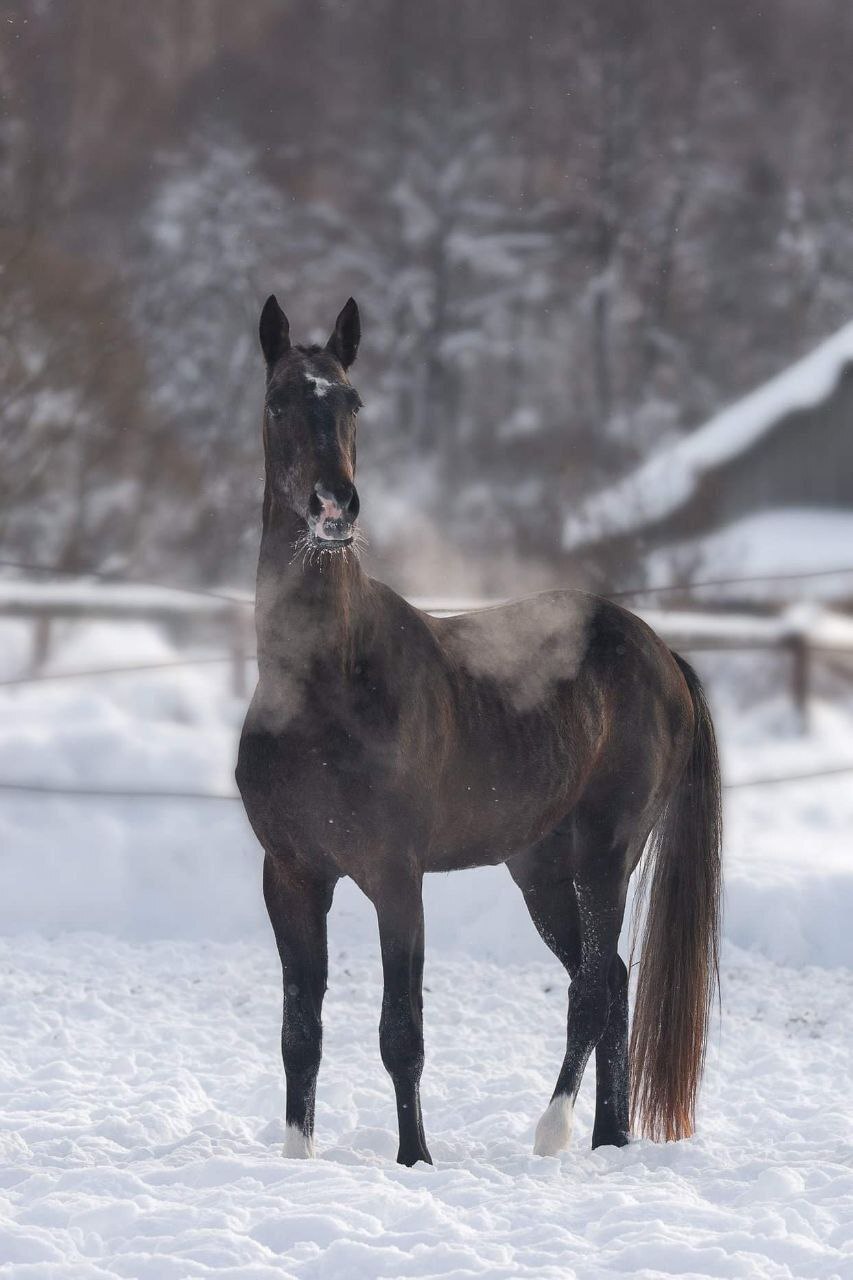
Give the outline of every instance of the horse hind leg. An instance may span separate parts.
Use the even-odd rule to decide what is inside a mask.
[[[569,1146],[575,1101],[589,1056],[600,1043],[603,1051],[597,1054],[597,1099],[593,1146],[610,1141],[622,1146],[627,1139],[627,982],[622,983],[624,965],[616,954],[626,892],[625,860],[615,848],[604,860],[576,865],[569,842],[574,843],[570,835],[557,832],[534,850],[509,864],[511,873],[522,890],[529,912],[544,941],[564,965],[571,979],[568,1003],[566,1053],[551,1100],[537,1127],[533,1152],[552,1156]]]
[[[581,960],[581,926],[577,899],[571,873],[566,863],[564,850],[558,849],[556,837],[550,837],[534,849],[513,859],[506,865],[521,890],[530,915],[542,939],[563,965],[572,981],[579,972]],[[534,1143],[534,1154],[555,1154],[569,1145],[572,1125],[572,1107],[555,1095],[537,1127]]]
[[[595,1049],[596,1081],[596,1103],[592,1142],[593,1149],[605,1145],[626,1146],[630,1139],[628,1022],[628,972],[624,960],[617,953],[612,960],[608,977],[609,997],[608,1021],[604,1032]]]

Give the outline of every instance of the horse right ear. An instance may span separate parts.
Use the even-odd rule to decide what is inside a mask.
[[[271,368],[290,348],[289,322],[285,314],[278,304],[275,295],[269,295],[260,315],[259,330],[260,343],[267,366]]]

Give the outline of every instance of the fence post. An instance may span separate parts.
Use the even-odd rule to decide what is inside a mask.
[[[231,649],[232,663],[232,692],[235,697],[244,699],[247,694],[246,666],[248,659],[249,617],[247,609],[243,605],[235,604],[230,612]]]
[[[30,669],[31,673],[35,673],[39,671],[47,660],[50,652],[51,642],[52,620],[49,613],[44,612],[36,615],[34,619],[32,634],[32,643]]]
[[[797,713],[800,734],[807,734],[809,727],[810,673],[810,656],[808,638],[800,632],[790,634],[787,642],[791,655],[791,677],[790,686],[794,706]]]

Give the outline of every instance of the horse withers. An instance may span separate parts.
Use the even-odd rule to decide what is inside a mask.
[[[588,1058],[595,1050],[596,1102],[592,1146],[627,1144],[632,1120],[653,1138],[676,1139],[691,1133],[717,971],[721,868],[719,771],[711,718],[696,674],[636,616],[606,599],[575,591],[554,591],[464,616],[435,620],[365,574],[358,556],[355,420],[362,403],[348,376],[360,341],[359,311],[350,298],[325,346],[294,345],[285,314],[270,296],[260,318],[260,341],[267,368],[263,431],[266,474],[256,604],[259,680],[243,729],[236,776],[248,817],[265,853],[262,885],[284,972],[282,1051],[286,1080],[286,1155],[312,1155],[315,1091],[322,1044],[321,1010],[327,981],[326,923],[336,882],[349,875],[370,899],[377,913],[384,983],[379,1033],[381,1055],[397,1094],[400,1163],[430,1162],[418,1094],[422,1068],[423,874],[504,862],[521,891],[536,928],[570,975],[566,1049],[553,1095],[536,1131],[534,1151],[554,1155],[569,1143],[574,1102]],[[643,945],[630,1047],[627,968],[617,949],[628,884],[648,842],[642,876],[647,892]]]

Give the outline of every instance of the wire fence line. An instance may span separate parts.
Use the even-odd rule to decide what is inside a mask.
[[[155,801],[179,800],[233,802],[241,799],[237,792],[218,792],[188,789],[172,789],[94,786],[69,786],[64,784],[36,781],[0,780],[0,792],[17,793],[34,796],[57,796],[66,798],[99,799],[111,799]]]
[[[156,801],[238,802],[241,798],[236,791],[215,792],[195,789],[138,788],[127,786],[74,786],[53,782],[0,779],[0,792],[36,796],[55,796],[60,798]],[[786,774],[762,776],[723,783],[723,790],[742,790],[817,780],[853,774],[853,762],[841,765]]]
[[[689,591],[702,588],[757,584],[763,582],[787,581],[817,579],[832,576],[853,574],[853,566],[819,570],[753,575],[738,577],[710,579],[653,586],[639,586],[613,591],[605,591],[603,594],[614,598],[638,594]]]
[[[0,680],[0,688],[8,688],[79,679],[97,678],[145,672],[153,672],[178,668],[219,665],[230,663],[233,659],[231,654],[217,654],[115,666],[83,669],[9,678]],[[247,653],[245,661],[254,660],[256,655]]]
[[[711,587],[719,587],[815,579],[853,575],[853,565],[826,569],[761,574],[659,584],[646,584],[612,590],[602,589],[601,594],[606,597],[621,598],[633,595],[684,592]],[[145,579],[123,578],[105,572],[93,570],[84,572],[0,557],[0,567],[11,568],[23,572],[81,579],[92,579],[116,586],[134,586],[147,587],[218,600],[238,605],[248,605],[252,603],[250,594],[239,594],[169,583],[153,582]]]
[[[782,775],[771,775],[723,783],[723,790],[736,790],[772,786],[853,774],[853,763],[848,763],[821,769],[811,770]]]
[[[91,679],[196,667],[224,665],[233,662],[232,654],[213,655],[99,668],[91,668],[0,679],[0,689],[23,687],[48,683],[60,683],[77,679]],[[728,643],[724,646],[700,644],[678,645],[679,653],[748,653],[764,647],[746,643],[742,644]],[[810,653],[853,657],[853,649],[849,646],[836,646],[809,644]],[[256,661],[257,654],[246,654],[245,661]]]
[[[0,579],[0,616],[31,618],[33,622],[32,651],[27,671],[0,681],[0,688],[20,687],[48,680],[112,677],[145,669],[141,663],[88,669],[80,673],[44,671],[50,648],[51,628],[57,620],[79,621],[89,616],[124,621],[132,619],[185,627],[189,621],[224,628],[229,639],[232,694],[241,697],[248,693],[248,665],[253,644],[249,626],[251,597],[219,591],[123,579],[100,571],[89,576],[102,585],[94,587],[71,570],[61,570],[59,576],[77,579],[67,590],[51,582],[46,593],[34,583],[12,580],[10,592]],[[734,652],[763,649],[786,651],[791,655],[791,695],[805,721],[810,679],[810,656],[813,652],[840,657],[853,652],[853,637],[837,644],[834,637],[808,634],[809,628],[782,615],[737,620],[728,608],[717,608],[718,621],[712,622],[699,612],[688,625],[678,611],[669,616],[669,628],[662,616],[653,623],[671,647],[689,654],[727,650]],[[802,572],[643,586],[613,592],[613,597],[646,596],[651,604],[655,594],[745,582],[770,582],[853,574],[853,566]],[[422,599],[411,603],[438,616],[470,612],[502,602],[480,600],[433,601]],[[55,576],[50,566],[2,557],[0,567]],[[170,659],[174,666],[206,665],[222,660],[217,657]],[[198,617],[192,619],[197,609],[190,602],[199,597]]]
[[[57,568],[36,563],[0,558],[0,567],[13,569],[27,573],[41,573],[51,576],[82,580],[91,579],[115,586],[145,587],[187,595],[219,600],[228,603],[240,605],[252,604],[252,596],[242,595],[198,587],[190,587],[171,583],[153,582],[145,579],[123,578],[109,573],[92,570],[83,571]]]
[[[108,677],[194,667],[224,665],[233,661],[232,654],[218,654],[160,661],[56,672],[0,679],[0,689],[95,678]],[[693,644],[680,644],[677,649],[682,653],[716,653],[725,652],[742,653],[753,652],[766,646],[747,643],[740,644],[728,642],[723,646],[700,643]],[[809,644],[810,653],[817,654],[853,656],[852,646]],[[257,654],[245,654],[245,662],[257,661]]]

